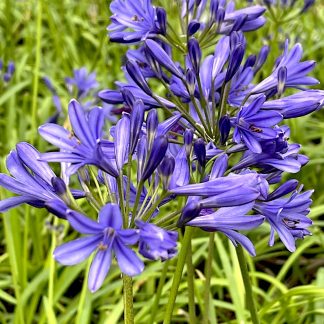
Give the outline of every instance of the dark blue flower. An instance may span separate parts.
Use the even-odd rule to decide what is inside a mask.
[[[122,272],[130,276],[134,276],[142,272],[144,268],[144,264],[135,253],[135,252],[126,246],[138,243],[138,234],[137,230],[131,229],[122,229],[122,216],[118,205],[114,204],[107,204],[100,210],[97,222],[75,211],[69,210],[67,213],[67,218],[73,228],[79,232],[88,236],[71,241],[56,248],[54,252],[54,258],[63,265],[73,265],[83,261],[95,251],[97,252],[92,262],[89,273],[88,282],[88,286],[91,292],[94,292],[101,287],[111,265],[113,255],[115,255],[119,266]]]
[[[136,219],[135,223],[139,230],[139,253],[145,257],[151,260],[155,260],[160,259],[164,261],[173,257],[177,254],[177,246],[178,232],[165,230],[153,224],[147,223]]]

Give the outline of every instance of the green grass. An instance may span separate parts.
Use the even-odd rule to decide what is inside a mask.
[[[4,61],[13,60],[16,64],[16,73],[8,86],[0,86],[0,140],[1,172],[6,172],[4,158],[19,140],[33,142],[41,152],[47,145],[37,137],[37,127],[48,119],[55,111],[49,92],[40,79],[49,75],[57,89],[65,112],[70,97],[64,85],[64,77],[72,75],[72,69],[85,66],[91,71],[95,71],[102,88],[113,87],[114,81],[122,77],[120,67],[126,47],[109,43],[106,30],[109,20],[108,2],[99,0],[85,1],[64,0],[60,1],[18,1],[2,0],[0,6],[0,56]],[[24,206],[1,215],[0,222],[0,323],[121,323],[123,314],[122,283],[118,268],[113,266],[103,287],[95,295],[88,292],[85,279],[89,263],[64,268],[53,260],[52,253],[55,246],[76,236],[63,221],[55,219],[45,211]],[[297,252],[290,254],[278,241],[273,248],[268,246],[268,229],[264,227],[249,235],[256,244],[257,258],[247,257],[253,288],[262,323],[314,323],[319,324],[324,322],[324,233],[324,112],[320,112],[289,123],[292,128],[291,140],[302,144],[304,153],[312,160],[296,177],[305,185],[305,189],[315,188],[314,200],[311,216],[314,222],[312,229],[313,236],[298,242]],[[234,248],[223,236],[216,234],[210,294],[210,323],[250,323],[249,314],[245,305],[242,280]],[[324,83],[324,6],[318,0],[316,5],[309,13],[282,27],[294,42],[297,36],[305,50],[305,59],[315,59],[318,63],[314,75]],[[155,295],[165,263],[148,263],[143,274],[134,279],[135,323],[149,323]],[[192,243],[195,274],[194,281],[196,314],[201,320],[204,309],[204,267],[208,249],[208,235],[198,230]],[[186,265],[174,312],[173,323],[187,323],[189,316],[186,271]],[[156,322],[162,322],[177,260],[171,260],[165,270],[165,282],[161,286],[161,296],[159,305],[156,310]],[[275,26],[269,23],[266,27],[249,36],[249,51],[257,52]],[[276,43],[272,41],[273,54],[267,60],[272,63],[280,52]],[[268,64],[262,75],[270,73],[271,64]],[[1,199],[9,195],[1,188],[0,193]],[[277,40],[283,40],[284,36],[278,33]]]

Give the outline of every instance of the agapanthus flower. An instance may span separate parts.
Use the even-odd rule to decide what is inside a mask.
[[[73,93],[73,88],[75,87],[77,91],[76,95],[78,99],[86,97],[90,91],[97,88],[99,84],[96,80],[96,74],[97,73],[93,72],[89,74],[86,68],[84,67],[83,67],[79,69],[74,69],[73,72],[74,73],[73,77],[67,77],[66,76],[65,81],[71,93]]]
[[[302,57],[303,51],[301,44],[297,44],[292,47],[290,51],[288,49],[289,41],[288,43],[288,39],[285,43],[285,47],[283,55],[280,59],[278,64],[271,74],[270,76],[269,76],[258,84],[252,89],[251,94],[264,93],[276,89],[279,83],[278,78],[278,73],[281,68],[286,68],[287,74],[284,86],[287,87],[295,87],[297,88],[303,85],[313,85],[318,84],[319,81],[312,77],[306,75],[313,70],[315,66],[315,61],[308,61],[300,62]]]
[[[151,4],[151,0],[140,0],[135,2],[131,0],[113,0],[110,5],[110,9],[113,14],[111,18],[112,23],[108,27],[109,36],[111,41],[123,43],[136,43],[149,37],[152,37],[158,34],[164,34],[165,32],[166,17],[163,13],[164,9],[160,8],[156,8]]]
[[[15,150],[11,151],[7,158],[7,168],[12,177],[5,174],[0,174],[0,185],[10,191],[18,195],[18,196],[8,198],[0,201],[0,213],[24,203],[31,205],[38,208],[47,208],[58,217],[65,218],[66,203],[68,203],[69,198],[66,194],[65,182],[57,177],[46,162],[39,161],[40,153],[34,147],[27,143],[18,143]],[[84,197],[84,192],[77,190],[70,190],[75,198],[79,198]],[[56,204],[51,204],[54,200]]]
[[[268,197],[266,201],[258,202],[253,207],[257,212],[265,216],[271,226],[271,231],[269,243],[271,247],[274,243],[274,233],[277,232],[281,240],[289,251],[292,252],[296,250],[295,240],[299,238],[303,238],[311,233],[306,229],[313,223],[307,216],[309,212],[309,208],[312,202],[310,198],[313,191],[311,190],[301,193],[302,186],[299,190],[295,190],[298,183],[294,180],[290,180],[282,185],[271,194]],[[288,193],[291,196],[285,197]]]
[[[69,105],[69,117],[72,128],[73,134],[61,126],[54,124],[48,124],[42,125],[39,129],[40,135],[46,140],[52,144],[60,148],[61,152],[51,152],[42,154],[41,159],[50,162],[66,162],[71,164],[67,171],[69,175],[73,174],[81,167],[87,164],[92,164],[114,176],[118,176],[115,160],[114,147],[113,143],[103,139],[104,115],[101,108],[97,107],[91,110],[87,117],[82,107],[76,100],[72,100]]]
[[[115,254],[119,268],[123,273],[130,276],[134,276],[142,272],[144,268],[144,264],[132,249],[127,246],[136,244],[139,238],[137,229],[122,229],[122,216],[118,205],[109,203],[102,208],[99,213],[97,222],[75,211],[68,210],[66,217],[73,228],[80,233],[88,236],[80,238],[64,244],[56,248],[54,252],[54,258],[63,265],[73,265],[81,262],[88,258],[92,253],[96,251],[90,268],[88,280],[89,291],[94,292],[100,288],[110,268],[113,256]]]
[[[139,253],[145,257],[151,260],[155,260],[160,259],[164,261],[171,258],[175,256],[177,252],[177,244],[178,232],[165,230],[153,224],[144,222],[140,220],[135,221],[137,227],[139,228]]]
[[[262,147],[259,140],[269,140],[277,138],[277,131],[271,127],[277,124],[282,120],[282,115],[277,112],[272,110],[262,111],[261,108],[265,101],[266,97],[263,95],[259,96],[253,101],[248,105],[241,108],[237,115],[233,120],[234,129],[233,140],[237,143],[244,142],[248,148],[250,150],[255,153],[262,153]]]

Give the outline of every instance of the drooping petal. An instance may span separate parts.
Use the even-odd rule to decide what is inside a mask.
[[[114,243],[114,249],[118,264],[122,272],[126,274],[126,275],[133,276],[137,275],[143,271],[144,269],[144,264],[136,254],[134,251],[122,244],[122,243],[117,237]]]
[[[88,280],[88,287],[89,289],[92,293],[96,291],[102,286],[103,282],[107,275],[110,269],[112,258],[112,250],[109,248],[105,250],[98,250],[93,260],[89,271]]]

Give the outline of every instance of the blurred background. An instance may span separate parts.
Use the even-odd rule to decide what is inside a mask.
[[[0,90],[0,171],[6,174],[5,157],[18,141],[28,141],[43,152],[49,147],[37,135],[38,126],[49,121],[65,122],[68,100],[79,95],[76,85],[83,76],[92,73],[93,91],[82,95],[81,99],[85,106],[102,105],[96,98],[95,94],[98,90],[114,87],[115,80],[124,80],[121,68],[126,47],[109,42],[106,29],[109,22],[109,1],[99,0],[80,1],[72,0],[37,1],[29,0],[0,0],[0,57],[1,61]],[[55,219],[44,210],[24,206],[1,215],[0,224],[0,323],[122,323],[123,302],[122,297],[122,284],[119,270],[113,267],[102,289],[94,294],[88,292],[85,277],[87,263],[71,267],[61,267],[52,258],[53,249],[71,234],[63,221]],[[309,156],[310,161],[295,178],[304,184],[304,189],[315,189],[310,217],[314,220],[313,235],[298,243],[298,250],[292,255],[280,243],[268,248],[268,232],[261,230],[250,235],[256,244],[257,257],[249,259],[252,282],[259,301],[258,307],[264,323],[324,323],[324,110],[289,122],[291,129],[291,141],[301,143],[303,153]],[[306,13],[299,14],[304,1],[296,1],[294,7],[275,7],[275,17],[267,12],[268,23],[258,31],[246,34],[248,41],[248,54],[257,53],[263,44],[271,45],[271,54],[259,77],[268,75],[271,71],[273,64],[282,51],[284,41],[288,38],[291,45],[299,41],[304,49],[304,60],[315,60],[317,65],[312,76],[322,81],[318,88],[324,88],[324,0],[318,0]],[[242,311],[243,289],[238,264],[232,262],[231,255],[235,254],[233,246],[221,237],[217,236],[217,246],[213,263],[214,276],[211,283],[211,291],[213,298],[213,323],[238,323]],[[134,279],[136,323],[149,323],[152,301],[164,264],[155,262],[146,267],[144,273]],[[196,269],[195,290],[198,315],[203,302],[204,263],[207,253],[208,235],[193,240],[193,261]],[[177,301],[174,323],[188,322],[186,288],[187,282],[184,274]],[[162,289],[161,304],[166,303],[171,283],[175,262],[171,260],[165,285]],[[179,4],[175,1],[152,1],[156,5],[165,6],[171,14],[168,18],[170,23],[175,19]],[[160,307],[156,319],[162,322],[164,308]],[[117,117],[106,107],[111,123]],[[238,7],[248,5],[247,1],[235,1]],[[0,189],[1,200],[9,195],[4,190]]]

